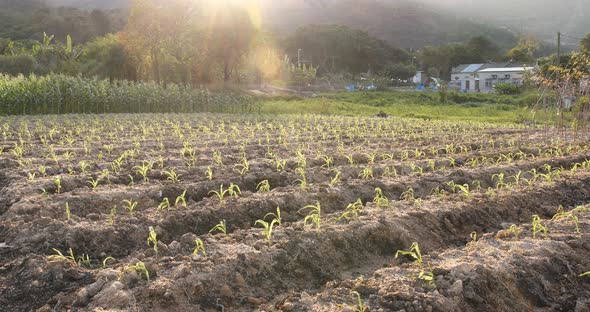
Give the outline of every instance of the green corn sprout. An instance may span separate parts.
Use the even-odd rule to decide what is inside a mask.
[[[140,277],[144,276],[149,284],[150,280],[150,276],[149,272],[147,268],[143,262],[139,261],[135,265],[127,266],[123,271],[123,272],[130,271],[134,271],[138,273]]]
[[[269,192],[270,190],[270,185],[268,180],[264,180],[257,184],[257,190],[260,192]]]
[[[209,233],[211,233],[217,231],[224,233],[222,234],[227,234],[226,221],[224,220],[222,220],[209,231]]]
[[[210,166],[206,169],[205,173],[208,180],[211,181],[213,180],[213,171],[211,167]]]
[[[225,197],[229,190],[224,190],[223,185],[223,183],[220,187],[220,191],[211,191],[208,193],[209,195],[213,194],[218,198],[220,207],[225,205],[226,202]]]
[[[65,209],[66,217],[67,221],[70,221],[71,219],[71,213],[70,209],[69,204],[70,203],[66,202]]]
[[[335,175],[331,180],[329,184],[329,187],[333,189],[338,182],[339,184],[341,177],[341,171],[337,170]]]
[[[509,234],[513,235],[516,240],[518,240],[521,233],[522,233],[522,229],[519,227],[513,224],[514,225],[511,225],[508,231]]]
[[[59,194],[60,194],[62,190],[61,179],[58,175],[54,180],[54,183],[56,187],[56,193]]]
[[[268,216],[269,217],[273,217],[273,219],[277,220],[277,224],[280,225],[282,225],[281,212],[280,207],[277,207],[276,212],[277,213],[268,213],[264,216],[263,220],[266,220]]]
[[[109,215],[109,225],[112,226],[114,222],[114,218],[116,215],[117,209],[117,205],[114,205],[111,209]]]
[[[192,253],[192,255],[193,257],[199,253],[200,251],[205,257],[207,254],[204,245],[203,241],[199,238],[198,237],[195,241],[195,244],[196,246]]]
[[[234,166],[234,167],[240,174],[242,176],[249,172],[250,168],[250,164],[247,158],[243,157],[241,163]]]
[[[316,205],[309,205],[299,210],[298,213],[299,213],[305,210],[310,209],[309,213],[308,214],[304,219],[304,226],[305,226],[309,223],[313,223],[316,227],[318,232],[320,231],[321,221],[321,207],[319,202],[317,202]]]
[[[117,261],[114,258],[109,256],[110,257],[106,257],[102,262],[102,265],[103,269],[106,269],[107,265],[107,263],[109,260],[112,261]]]
[[[187,206],[185,197],[186,197],[187,190],[184,190],[184,191],[181,195],[177,197],[175,202],[175,206],[178,206],[180,204],[181,206],[186,208]]]
[[[158,256],[158,247],[157,234],[152,226],[150,226],[149,229],[149,234],[147,240],[147,245],[150,246],[150,244],[151,244],[155,253],[156,257]]]
[[[100,178],[95,179],[92,177],[90,177],[88,182],[89,182],[92,187],[92,190],[95,191],[99,184],[100,180]]]
[[[590,276],[590,271],[588,272],[586,272],[580,275],[580,277]]]
[[[75,256],[74,255],[72,248],[69,248],[69,254],[66,256],[62,254],[62,252],[57,249],[53,248],[51,249],[57,254],[53,255],[47,256],[47,260],[50,261],[59,261],[68,262],[76,266],[78,266],[78,262]]]
[[[404,200],[411,202],[415,200],[415,194],[414,189],[410,186],[408,186],[406,190],[406,191],[403,192],[400,197],[403,201]]]
[[[265,237],[269,245],[272,239],[273,228],[275,224],[279,224],[277,219],[274,219],[270,222],[269,222],[262,220],[256,220],[255,225],[259,224],[263,226],[264,228],[262,232],[262,233]]]
[[[363,179],[368,180],[373,179],[374,177],[373,169],[370,167],[368,167],[359,173],[359,177]]]
[[[361,295],[356,291],[351,291],[351,296],[358,301],[356,305],[350,305],[346,304],[347,307],[351,309],[355,312],[368,312],[369,310],[369,308],[363,304],[365,303],[362,302]]]
[[[228,193],[230,197],[238,197],[239,194],[241,194],[241,190],[240,190],[239,186],[236,185],[232,183],[230,183],[230,185],[228,188]]]
[[[421,270],[423,267],[423,260],[419,246],[417,242],[414,242],[411,246],[409,251],[398,250],[395,255],[396,260],[400,255],[405,256],[409,256],[415,260],[416,260],[418,266]]]
[[[380,188],[376,188],[375,191],[375,196],[373,202],[374,203],[376,204],[377,208],[383,208],[381,207],[388,208],[389,208],[389,199],[385,196],[383,192]]]
[[[138,202],[136,202],[131,199],[129,200],[123,200],[123,203],[127,204],[123,207],[129,211],[131,216],[132,216],[134,211],[136,208],[138,204]]]

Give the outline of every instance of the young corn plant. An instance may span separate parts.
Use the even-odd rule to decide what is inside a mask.
[[[257,188],[258,192],[262,192],[260,193],[266,192],[270,192],[270,185],[268,180],[264,180],[259,183],[258,182]]]
[[[274,220],[277,220],[277,224],[280,225],[282,225],[281,212],[280,207],[277,207],[276,212],[277,213],[268,213],[264,216],[263,220],[265,220],[269,217],[273,217]]]
[[[161,171],[163,172],[161,173],[167,177],[167,181],[169,181],[174,184],[178,183],[179,181],[180,175],[177,174],[175,170],[177,169],[173,168],[172,168],[168,171]]]
[[[266,239],[269,244],[271,243],[273,230],[275,224],[279,224],[277,219],[274,219],[270,222],[269,222],[262,220],[256,220],[255,225],[259,224],[263,226],[264,228],[262,232]]]
[[[149,227],[149,232],[147,240],[147,243],[148,247],[152,247],[155,253],[156,257],[158,256],[158,245],[157,234],[152,226]]]
[[[148,183],[149,181],[148,175],[150,171],[151,171],[153,167],[153,163],[152,163],[148,161],[144,161],[142,165],[133,167],[133,168],[137,174],[141,175],[143,177],[143,181],[144,183]]]
[[[230,183],[230,185],[228,188],[228,195],[231,197],[237,198],[240,193],[241,195],[241,191],[239,187],[239,186],[232,183]]]
[[[357,301],[356,305],[344,304],[342,305],[355,312],[368,312],[369,308],[364,304],[361,298],[361,295],[356,291],[351,291],[351,295],[353,298],[357,300]]]
[[[345,212],[339,217],[337,219],[338,221],[343,220],[347,220],[358,219],[358,217],[360,213],[364,208],[364,206],[361,199],[360,198],[355,202],[350,204],[345,208]]]
[[[223,185],[224,184],[222,184],[219,191],[211,191],[208,193],[209,195],[214,194],[217,198],[219,202],[219,206],[221,207],[225,205],[226,203],[225,196],[228,194],[229,190],[224,190]]]
[[[208,180],[211,181],[213,180],[213,171],[211,167],[210,166],[206,169],[205,173]]]
[[[54,183],[56,187],[56,193],[59,194],[60,194],[62,190],[61,179],[58,175],[54,180]]]
[[[340,182],[341,178],[341,171],[337,170],[334,172],[336,172],[335,176],[332,178],[329,184],[329,186],[331,189],[335,188],[336,185]]]
[[[112,226],[114,222],[114,217],[116,216],[117,210],[117,205],[114,205],[111,209],[109,215],[109,225]]]
[[[166,196],[166,198],[164,198],[162,202],[158,205],[157,210],[159,212],[170,209],[171,207],[171,205],[169,200]]]
[[[47,256],[47,260],[50,261],[60,261],[67,262],[75,266],[78,266],[78,261],[77,263],[76,258],[74,255],[72,248],[69,248],[69,253],[67,256],[63,254],[58,249],[52,248],[55,253],[54,255]]]
[[[227,234],[226,221],[227,220],[221,220],[218,224],[213,227],[209,232],[210,233],[217,232],[215,231],[222,232],[223,234]]]
[[[71,213],[70,209],[69,204],[70,203],[66,202],[65,209],[66,216],[66,220],[69,221],[71,220]]]
[[[175,205],[176,206],[180,205],[181,206],[185,208],[187,207],[186,198],[186,196],[187,190],[184,190],[184,191],[181,195],[176,198]]]
[[[100,178],[95,179],[92,177],[90,177],[88,183],[92,186],[92,190],[95,191],[99,184],[101,180]]]
[[[305,189],[307,186],[307,182],[305,170],[303,167],[299,167],[295,169],[296,173],[298,173],[299,174],[301,178],[294,181],[297,183],[299,183],[299,186],[303,189]]]
[[[200,251],[205,257],[207,254],[204,245],[203,241],[199,238],[198,237],[195,241],[195,248],[192,253],[192,255],[193,257],[199,253]]]
[[[545,239],[546,237],[547,239],[547,229],[542,223],[541,217],[537,215],[533,215],[533,220],[531,225],[533,230],[533,239],[536,239],[537,234],[542,233],[543,233]]]
[[[143,262],[139,261],[135,265],[127,266],[119,276],[119,279],[125,271],[133,271],[137,272],[140,278],[144,276],[149,284],[150,280],[150,276],[149,272],[147,268]]]
[[[134,210],[137,208],[138,202],[136,202],[131,199],[129,200],[123,200],[124,206],[124,208],[128,210],[131,216],[133,216]]]
[[[359,174],[359,178],[366,180],[374,179],[374,173],[372,167],[368,167],[362,170]]]
[[[417,264],[420,269],[423,269],[423,260],[419,246],[417,242],[414,242],[411,246],[409,251],[398,250],[395,255],[396,260],[400,255],[405,256],[409,256],[415,260]]]
[[[316,205],[309,205],[299,210],[298,213],[309,209],[309,213],[307,215],[304,219],[304,226],[307,226],[308,223],[311,223],[315,225],[318,232],[320,231],[321,223],[321,206],[319,202],[317,202]]]
[[[243,176],[250,171],[250,164],[246,157],[243,157],[241,163],[234,166],[235,170],[242,176]]]
[[[518,240],[521,233],[522,233],[522,229],[516,225],[514,223],[513,226],[512,224],[508,230],[508,234],[512,235],[517,240]]]
[[[375,203],[378,209],[379,208],[389,208],[390,204],[389,199],[385,196],[383,192],[380,188],[376,188],[375,191],[375,195],[373,201],[373,203]]]

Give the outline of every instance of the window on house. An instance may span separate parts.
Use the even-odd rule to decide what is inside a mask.
[[[506,73],[505,78],[510,79],[511,77],[508,73],[507,75]]]
[[[493,79],[497,79],[498,77],[498,75],[492,75],[492,77]]]

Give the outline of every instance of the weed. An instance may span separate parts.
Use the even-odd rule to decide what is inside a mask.
[[[533,231],[533,239],[535,239],[538,233],[543,233],[545,238],[547,238],[547,229],[542,223],[541,217],[537,215],[533,215],[532,227]]]
[[[407,256],[409,256],[418,262],[416,263],[421,270],[423,267],[423,261],[421,253],[419,246],[417,242],[414,242],[411,246],[409,251],[398,250],[395,255],[396,260],[400,255]]]
[[[375,196],[373,200],[373,203],[375,203],[378,209],[379,208],[389,208],[390,205],[389,200],[384,194],[382,190],[380,188],[376,188],[375,191]]]
[[[268,180],[264,180],[257,184],[257,188],[258,192],[269,192],[270,190],[270,185]]]

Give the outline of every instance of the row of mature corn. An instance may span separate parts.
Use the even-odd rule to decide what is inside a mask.
[[[34,76],[20,76],[16,77],[0,74],[0,114],[6,115],[27,114],[60,114],[83,113],[173,113],[208,112],[231,113],[244,113],[253,111],[255,102],[252,97],[234,92],[211,92],[206,89],[199,89],[173,84],[169,84],[164,87],[151,82],[113,81],[74,77],[62,75]]]

